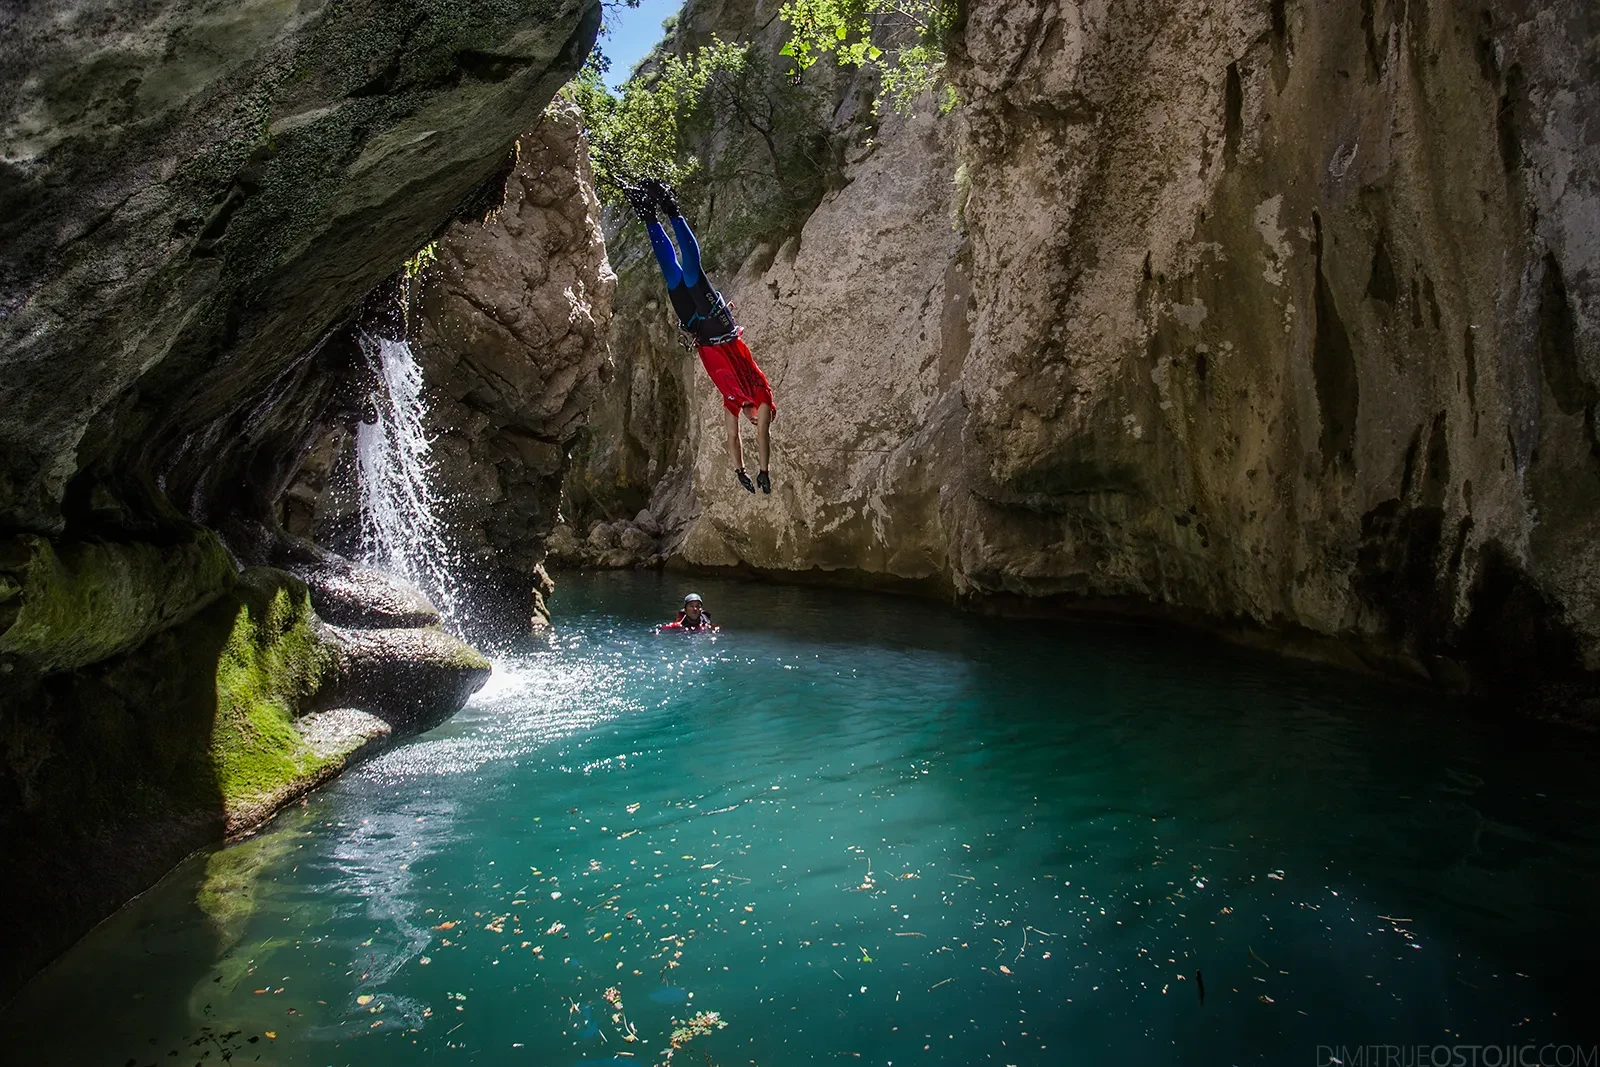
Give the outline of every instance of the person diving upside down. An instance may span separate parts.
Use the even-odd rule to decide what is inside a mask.
[[[637,216],[646,227],[681,328],[692,337],[706,371],[722,395],[727,415],[728,447],[738,481],[748,492],[770,494],[770,424],[776,412],[769,381],[755,362],[728,305],[702,272],[700,245],[682,213],[673,190],[660,180],[648,179],[622,191]],[[759,468],[754,484],[745,470],[739,424],[739,415],[744,414],[756,427]],[[678,241],[676,250],[657,217],[658,208],[668,216]]]

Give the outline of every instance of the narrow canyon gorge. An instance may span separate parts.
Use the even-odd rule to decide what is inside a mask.
[[[1600,727],[1600,8],[1581,0],[1240,0],[962,0],[947,39],[947,90],[886,107],[877,73],[825,62],[791,75],[781,0],[688,0],[639,76],[719,41],[747,46],[753,67],[682,149],[703,167],[681,190],[716,279],[775,391],[773,493],[747,495],[732,478],[720,399],[680,334],[644,232],[595,171],[580,109],[562,90],[583,68],[602,28],[600,0],[351,0],[343,3],[41,0],[0,16],[0,905],[26,920],[0,967],[0,1000],[196,848],[249,831],[356,760],[448,720],[485,684],[502,643],[561,622],[546,603],[563,569],[641,569],[892,592],[994,615],[1142,620],[1415,685],[1506,717]],[[393,418],[373,406],[399,373],[418,387],[448,588],[377,565],[363,526],[362,467]]]

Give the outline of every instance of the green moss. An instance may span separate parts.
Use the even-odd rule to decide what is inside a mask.
[[[493,671],[493,663],[478,650],[462,641],[452,639],[452,644],[444,648],[438,657],[440,665],[448,668],[466,671]],[[433,629],[443,629],[438,626]]]
[[[217,660],[215,675],[216,709],[211,754],[219,792],[228,810],[278,796],[287,788],[322,771],[333,759],[317,755],[303,740],[292,724],[320,687],[331,662],[331,652],[317,634],[317,622],[305,586],[287,574],[261,568],[247,572],[241,584],[242,600],[233,617],[231,630]]]
[[[0,555],[0,602],[14,615],[0,637],[0,653],[17,656],[40,673],[62,670],[97,662],[133,648],[153,634],[178,623],[215,598],[233,583],[236,567],[213,533],[197,527],[187,538],[172,544],[79,542],[57,545],[40,536],[14,538]]]

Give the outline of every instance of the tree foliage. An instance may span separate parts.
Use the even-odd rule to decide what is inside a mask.
[[[833,106],[812,87],[798,83],[751,45],[734,45],[713,36],[708,44],[678,54],[670,41],[661,45],[615,93],[604,82],[606,60],[595,57],[566,92],[581,108],[600,195],[609,204],[620,200],[621,188],[647,176],[677,185],[681,202],[701,227],[710,263],[735,266],[753,245],[796,230],[822,197],[835,160],[823,117]]]
[[[620,188],[648,175],[676,184],[691,178],[702,166],[690,147],[694,128],[708,118],[715,86],[743,79],[749,59],[748,49],[716,39],[685,58],[668,53],[656,56],[651,69],[626,81],[620,93],[614,93],[604,84],[605,62],[590,62],[567,89],[582,111],[592,160],[603,199],[616,201]]]
[[[797,78],[826,55],[832,55],[840,66],[875,67],[881,75],[880,105],[885,101],[898,111],[909,111],[921,93],[943,88],[942,110],[947,112],[958,103],[954,88],[945,79],[947,43],[958,18],[958,0],[787,0],[779,15],[793,33],[781,52],[792,59]]]

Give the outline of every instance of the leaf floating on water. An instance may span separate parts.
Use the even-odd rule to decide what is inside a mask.
[[[447,921],[434,927],[435,930],[448,930],[452,929],[457,925],[457,921]]]
[[[423,956],[419,960],[419,965],[426,966],[432,963],[431,957]]]
[[[1272,1004],[1276,1002],[1269,996],[1263,994],[1258,996],[1258,1000],[1262,1003],[1267,1004]]]
[[[365,1006],[373,1001],[374,996],[370,994],[364,994],[357,997],[357,1004],[361,1006]]]
[[[640,808],[642,804],[636,802],[626,806],[626,812],[629,814],[635,814]]]
[[[999,970],[1003,973],[1009,975],[1013,973],[1008,966],[1004,965],[1000,965]]]
[[[265,1031],[264,1035],[266,1038],[275,1040],[278,1034],[274,1031]]]

